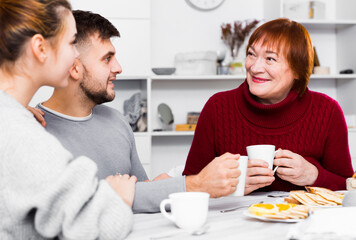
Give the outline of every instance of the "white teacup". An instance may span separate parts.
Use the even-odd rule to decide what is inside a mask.
[[[178,227],[189,231],[193,231],[201,227],[205,224],[207,217],[209,202],[209,194],[202,192],[180,192],[178,193],[174,193],[169,195],[169,199],[165,199],[161,202],[160,207],[162,214],[170,220],[174,222]],[[171,213],[166,213],[165,206],[169,204],[171,205]]]
[[[248,161],[248,157],[246,156],[240,156],[240,157],[238,160],[239,164],[239,168],[238,168],[241,172],[241,174],[238,179],[239,181],[236,187],[236,191],[229,196],[244,196],[245,182],[246,178],[246,174]]]
[[[268,164],[268,166],[271,170],[273,167],[273,161],[275,157],[275,153],[279,150],[275,151],[275,146],[273,145],[250,145],[252,146],[247,146],[246,148],[248,156],[248,159],[256,159],[265,160]]]

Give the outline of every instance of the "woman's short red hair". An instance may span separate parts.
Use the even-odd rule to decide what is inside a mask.
[[[313,67],[314,54],[312,42],[306,29],[300,24],[285,18],[279,18],[266,23],[257,28],[252,34],[247,45],[246,54],[250,46],[262,41],[262,45],[283,53],[286,58],[291,69],[297,77],[294,81],[293,89],[294,89],[301,95],[304,93],[307,87]]]

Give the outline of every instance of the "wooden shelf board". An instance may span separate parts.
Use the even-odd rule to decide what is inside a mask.
[[[151,135],[154,136],[192,136],[194,135],[194,131],[161,131],[159,132],[152,132]]]

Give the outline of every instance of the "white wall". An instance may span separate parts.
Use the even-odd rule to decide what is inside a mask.
[[[222,23],[231,23],[236,20],[255,19],[263,19],[263,0],[251,0],[247,1],[237,0],[225,0],[219,8],[208,12],[197,10],[188,5],[187,1],[181,0],[151,0],[152,5],[151,20],[151,46],[152,58],[151,67],[159,67],[174,66],[174,55],[179,52],[200,51],[225,49],[226,47],[220,38],[221,34],[220,27]]]
[[[100,14],[110,20],[119,31],[121,36],[120,38],[115,38],[113,42],[117,52],[117,58],[123,69],[122,76],[142,76],[150,74],[150,32],[151,34],[150,28],[151,0],[71,0],[73,9],[85,10]]]

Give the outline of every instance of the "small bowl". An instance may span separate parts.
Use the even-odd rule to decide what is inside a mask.
[[[157,75],[169,75],[173,74],[176,70],[176,68],[170,68],[166,67],[168,68],[152,68],[152,71]]]

